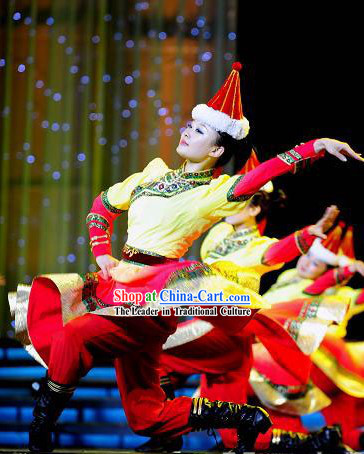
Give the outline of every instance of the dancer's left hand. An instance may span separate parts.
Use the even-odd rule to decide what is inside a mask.
[[[318,153],[323,150],[326,150],[328,153],[333,155],[342,161],[347,161],[346,155],[347,156],[357,160],[364,162],[364,158],[359,154],[354,151],[347,143],[338,141],[338,140],[326,138],[322,138],[314,141],[314,149],[316,153]]]

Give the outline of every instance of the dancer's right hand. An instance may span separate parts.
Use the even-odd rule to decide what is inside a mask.
[[[96,258],[96,261],[102,272],[102,276],[105,280],[111,277],[110,270],[115,267],[119,264],[119,261],[115,258],[110,255],[101,255]]]
[[[363,276],[364,276],[364,262],[359,260],[357,260],[350,264],[349,267],[350,271],[354,273],[357,272]]]
[[[309,233],[318,237],[325,240],[328,236],[324,233],[332,227],[336,219],[340,212],[336,205],[331,205],[326,209],[324,214],[319,221],[315,224],[309,227]]]

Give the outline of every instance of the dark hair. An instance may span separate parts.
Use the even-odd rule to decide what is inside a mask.
[[[235,156],[237,156],[243,152],[241,151],[245,148],[244,145],[246,143],[245,139],[238,140],[234,138],[228,134],[224,132],[218,132],[218,137],[216,141],[216,146],[220,147],[224,147],[224,151],[222,155],[218,158],[215,164],[215,167],[220,167],[224,166]]]
[[[270,211],[276,208],[284,208],[286,204],[287,197],[283,190],[279,189],[279,190],[269,193],[265,191],[259,191],[253,195],[251,199],[249,204],[257,207],[259,206],[262,209],[256,217],[256,220],[258,223],[268,215]]]

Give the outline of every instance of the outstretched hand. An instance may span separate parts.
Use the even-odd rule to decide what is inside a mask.
[[[102,272],[102,276],[105,280],[112,276],[111,275],[110,272],[112,268],[116,267],[119,263],[119,261],[110,255],[105,254],[107,255],[103,255],[96,257],[96,261]]]
[[[350,271],[354,273],[357,272],[363,276],[364,276],[364,262],[359,260],[356,260],[350,265],[349,266]]]
[[[340,212],[336,205],[331,205],[326,209],[324,214],[319,221],[315,224],[309,227],[309,233],[322,239],[326,239],[328,236],[324,233],[332,227],[336,219]]]
[[[347,156],[357,160],[364,162],[364,158],[359,154],[354,151],[347,143],[341,142],[337,140],[326,138],[315,140],[314,145],[314,149],[316,153],[318,153],[323,150],[325,150],[342,161],[347,161],[346,155]]]

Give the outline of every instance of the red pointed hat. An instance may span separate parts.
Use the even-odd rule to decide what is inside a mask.
[[[339,222],[339,224],[333,229],[329,232],[326,239],[322,241],[322,245],[327,249],[336,254],[338,253],[341,242],[341,239],[343,231],[345,224],[341,222]]]
[[[251,153],[248,159],[244,165],[237,174],[239,174],[243,175],[256,168],[260,165],[260,162],[257,156],[257,154],[254,148],[252,148]],[[264,186],[259,189],[262,191],[264,191],[269,193],[273,192],[273,185],[272,181],[268,181]]]
[[[240,77],[239,72],[243,66],[238,62],[234,62],[232,66],[232,71],[220,89],[212,99],[206,104],[200,104],[194,107],[192,111],[192,118],[197,121],[202,121],[217,131],[226,133],[238,140],[245,138],[249,132],[249,122],[243,114],[240,90]]]
[[[342,241],[340,245],[339,252],[339,253],[344,255],[352,259],[355,259],[354,243],[353,232],[353,227],[349,226]]]
[[[260,165],[260,163],[255,150],[252,147],[251,153],[248,159],[238,173],[242,175],[247,173],[252,170],[253,170]]]

